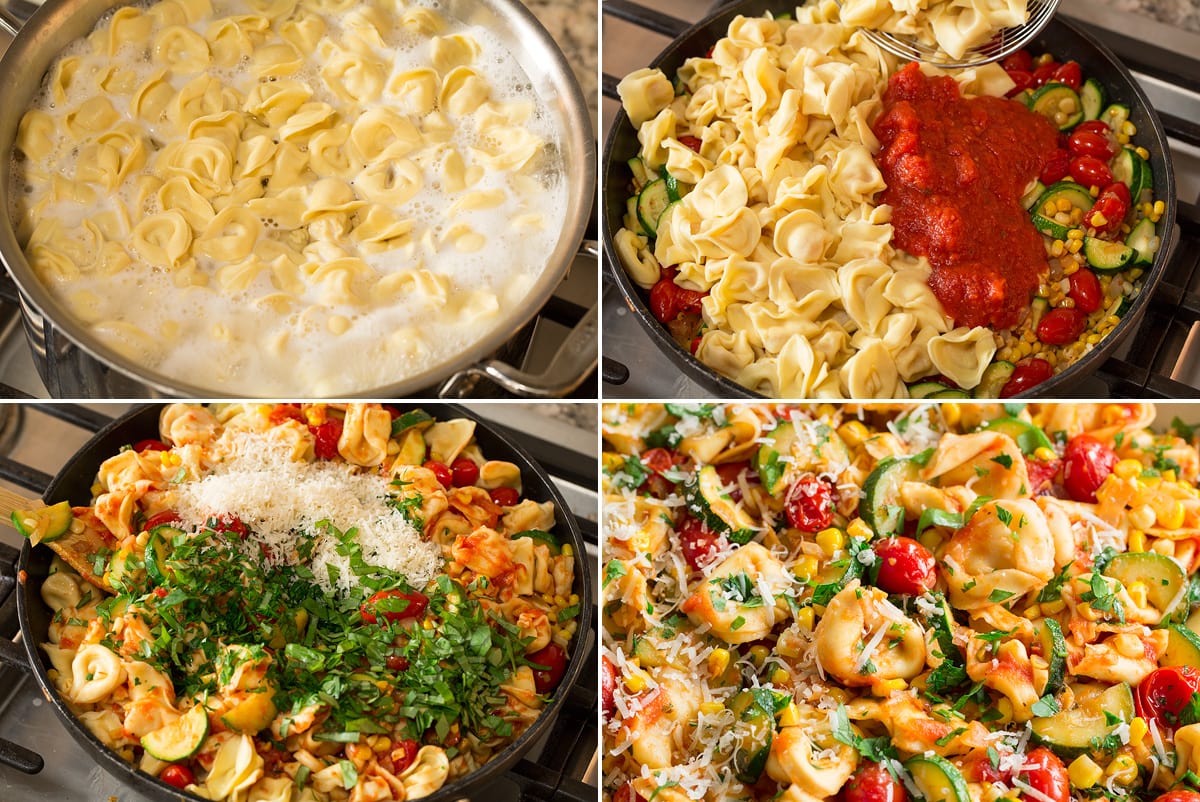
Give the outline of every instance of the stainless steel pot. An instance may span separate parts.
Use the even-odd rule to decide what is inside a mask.
[[[540,386],[538,379],[483,362],[534,317],[558,286],[579,250],[595,199],[596,144],[584,97],[562,52],[532,14],[517,0],[442,0],[443,11],[464,23],[483,26],[497,35],[521,66],[554,122],[567,189],[558,242],[522,306],[501,311],[502,318],[489,335],[452,358],[429,365],[421,372],[386,386],[356,388],[355,396],[405,398],[463,372],[488,375],[525,395],[555,395],[571,391],[589,372],[586,353],[595,365],[596,326],[594,308],[575,329],[567,356],[579,364],[580,340],[588,344],[579,381],[565,383],[549,377]],[[59,397],[223,397],[229,393],[205,386],[201,376],[185,381],[164,375],[116,352],[98,339],[44,288],[23,255],[8,213],[0,215],[0,258],[17,284],[25,328],[42,379],[52,395]],[[0,13],[0,24],[15,37],[0,63],[0,146],[0,210],[9,208],[10,154],[22,114],[29,108],[51,63],[71,41],[87,35],[107,10],[129,4],[129,0],[49,0],[24,23],[10,12]],[[47,362],[56,365],[52,375],[48,375]]]

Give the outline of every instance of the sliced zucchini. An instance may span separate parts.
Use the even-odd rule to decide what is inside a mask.
[[[859,504],[859,515],[880,538],[900,533],[904,524],[904,508],[900,502],[900,487],[904,482],[917,480],[920,467],[912,457],[888,457],[881,461],[868,477],[863,486],[863,494]]]
[[[1056,208],[1059,200],[1064,199],[1073,207],[1078,208],[1086,212],[1093,206],[1094,200],[1086,188],[1072,181],[1060,181],[1050,186],[1034,203],[1032,211],[1032,221],[1039,231],[1056,239],[1067,239],[1071,226],[1053,220],[1053,215],[1046,216],[1046,208],[1049,203],[1052,208]]]
[[[15,510],[10,517],[14,528],[23,536],[29,539],[32,546],[42,542],[50,542],[56,540],[66,534],[73,520],[72,508],[67,500],[55,504],[32,510]]]
[[[186,759],[198,752],[208,734],[209,724],[207,712],[202,704],[197,704],[174,721],[141,737],[141,743],[146,752],[156,759],[168,762],[178,762]]]
[[[401,465],[421,465],[426,461],[427,445],[422,431],[414,427],[402,433],[399,439],[399,449],[394,464]]]
[[[1089,265],[1098,272],[1118,272],[1128,267],[1133,261],[1136,255],[1136,250],[1119,241],[1112,242],[1093,237],[1085,237],[1083,247],[1084,253]]]
[[[684,485],[683,492],[688,511],[707,525],[713,532],[725,535],[732,543],[745,544],[753,538],[756,524],[748,512],[722,493],[723,483],[714,465],[706,465],[698,471],[694,479]]]
[[[1049,717],[1036,717],[1030,721],[1034,740],[1049,747],[1062,758],[1068,761],[1095,749],[1094,745],[1113,733],[1120,724],[1131,722],[1134,716],[1133,696],[1128,684],[1120,683],[1098,693],[1084,694],[1076,691],[1077,705]]]
[[[811,470],[826,469],[833,465],[839,471],[851,462],[850,454],[844,442],[834,429],[819,421],[795,423],[785,420],[765,437],[753,460],[755,468],[764,487],[774,496],[780,497],[800,473]],[[797,427],[802,427],[804,431],[797,431]]]
[[[1130,108],[1124,104],[1118,103],[1114,103],[1107,106],[1098,119],[1104,122],[1115,132],[1119,132],[1122,124],[1128,120],[1130,115]]]
[[[1036,90],[1030,101],[1030,108],[1048,119],[1062,131],[1069,131],[1084,119],[1084,110],[1079,94],[1065,84],[1051,83]]]
[[[671,202],[665,181],[657,179],[647,184],[638,195],[637,208],[638,218],[645,230],[651,235],[656,235],[658,222],[663,213]]]
[[[1057,695],[1064,685],[1066,670],[1067,647],[1061,628],[1057,620],[1050,618],[1044,618],[1039,626],[1037,632],[1042,648],[1042,655],[1048,665],[1048,669],[1046,685],[1041,694]]]
[[[512,539],[523,538],[530,538],[536,542],[540,542],[547,546],[551,554],[556,556],[561,554],[562,545],[560,539],[555,535],[546,531],[534,529],[519,532],[511,536]]]
[[[793,446],[797,440],[794,424],[788,420],[776,426],[765,438],[755,455],[754,466],[764,487],[771,495],[776,496],[787,486],[787,462],[782,458],[790,458],[793,453]]]
[[[1130,148],[1125,148],[1113,158],[1112,169],[1114,180],[1124,182],[1130,191],[1131,198],[1137,199],[1144,190],[1153,186],[1153,173],[1148,163],[1137,152]]]
[[[1128,589],[1136,582],[1142,582],[1147,588],[1147,601],[1157,610],[1163,612],[1163,621],[1176,611],[1182,603],[1186,603],[1186,587],[1187,579],[1183,570],[1174,559],[1155,552],[1132,552],[1115,555],[1102,572],[1104,576],[1118,580]]]
[[[945,385],[935,381],[922,381],[907,386],[910,398],[917,399],[930,397],[937,393],[950,389]]]
[[[1032,222],[1035,228],[1041,233],[1057,240],[1067,240],[1071,227],[1044,216],[1039,213],[1034,213],[1032,216]]]
[[[1185,626],[1194,633],[1200,636],[1200,608],[1191,613],[1187,619]]]
[[[1149,265],[1153,263],[1158,250],[1161,245],[1161,240],[1157,234],[1155,223],[1148,218],[1143,218],[1134,226],[1126,240],[1125,244],[1136,252],[1131,264],[1138,265]]]
[[[639,637],[634,639],[633,655],[638,658],[640,667],[645,668],[657,667],[663,664],[662,656],[657,648],[645,637]]]
[[[640,236],[649,236],[649,232],[645,231],[637,214],[637,194],[628,197],[627,202],[626,215],[623,220],[624,226]]]
[[[1040,296],[1035,296],[1031,303],[1030,314],[1031,327],[1035,329],[1042,318],[1050,308],[1048,299]]]
[[[1025,89],[1012,97],[1011,99],[1022,104],[1027,108],[1031,108],[1033,93],[1030,89]]]
[[[1106,92],[1102,84],[1097,79],[1089,77],[1083,84],[1079,94],[1085,120],[1095,120],[1099,118],[1105,106],[1106,98]]]
[[[1046,191],[1045,185],[1035,179],[1023,196],[1020,201],[1022,207],[1027,211],[1032,210],[1037,202]]]
[[[675,201],[669,203],[657,220],[655,230],[655,235],[651,235],[656,237],[656,232],[664,226],[668,217],[678,205],[680,201]]]
[[[660,167],[659,176],[664,182],[668,197],[671,202],[680,200],[681,196],[677,179],[668,171],[665,165]]]
[[[974,388],[973,393],[974,398],[999,398],[1001,390],[1011,377],[1015,370],[1015,365],[1010,362],[999,360],[990,364],[985,368],[979,385]]]
[[[649,174],[645,167],[644,163],[640,157],[634,157],[626,161],[633,176],[633,180],[635,189],[639,190],[645,186],[649,181]]]
[[[1043,447],[1053,449],[1053,443],[1043,430],[1032,423],[1023,419],[1015,417],[1002,417],[985,422],[980,429],[1003,433],[1012,438],[1025,455],[1032,455],[1038,448]]]
[[[428,428],[435,422],[433,417],[422,409],[417,408],[402,413],[393,420],[391,433],[393,437],[411,428],[415,428],[422,431]]]
[[[904,768],[908,771],[924,802],[970,802],[970,797],[965,780],[959,770],[943,757],[933,754],[924,754],[910,759],[904,763]]]
[[[255,734],[267,727],[275,717],[278,711],[273,699],[274,695],[273,688],[265,691],[251,694],[232,708],[221,717],[221,721],[231,730],[238,733]]]
[[[961,389],[947,388],[941,391],[932,394],[927,398],[934,399],[968,399],[972,397],[970,393]]]
[[[774,735],[774,718],[758,705],[752,692],[748,690],[743,690],[733,697],[727,707],[735,714],[734,730],[736,737],[733,767],[737,778],[744,783],[751,784],[757,781],[765,769]]]
[[[1121,318],[1132,308],[1132,300],[1128,297],[1123,297],[1115,313],[1117,317]]]
[[[1200,666],[1200,637],[1189,627],[1171,623],[1168,627],[1168,638],[1166,651],[1159,659],[1159,666]]]

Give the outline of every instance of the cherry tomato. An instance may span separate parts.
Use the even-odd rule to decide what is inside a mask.
[[[1045,747],[1039,747],[1028,752],[1018,778],[1023,780],[1034,790],[1041,793],[1038,798],[1046,797],[1057,802],[1068,802],[1071,798],[1068,772],[1061,759]]]
[[[1002,388],[1000,394],[1003,399],[1015,396],[1028,390],[1049,379],[1053,376],[1053,368],[1048,361],[1040,358],[1027,358],[1017,363],[1012,375]]]
[[[1006,98],[1012,98],[1024,91],[1030,89],[1034,86],[1034,80],[1033,75],[1030,71],[1012,70],[1008,72],[1009,77],[1014,81],[1015,86],[1006,93]]]
[[[678,461],[678,457],[667,449],[659,447],[647,450],[640,455],[641,462],[653,472],[642,482],[637,491],[642,494],[648,494],[656,498],[666,498],[676,491],[676,483],[665,478],[662,474],[674,467]]]
[[[147,519],[142,527],[142,531],[151,531],[156,527],[166,524],[177,523],[182,521],[181,517],[176,511],[168,510],[156,514]]]
[[[225,514],[217,517],[212,530],[218,533],[227,533],[232,532],[238,535],[240,539],[244,539],[249,536],[250,532],[249,528],[238,516],[230,514]]]
[[[315,454],[318,459],[331,460],[339,456],[338,445],[343,429],[343,420],[336,418],[331,418],[318,426],[308,426],[315,438],[314,447]]]
[[[1069,291],[1068,296],[1075,301],[1075,308],[1089,314],[1099,308],[1103,297],[1099,281],[1094,272],[1086,268],[1081,268],[1069,277]]]
[[[873,547],[876,556],[877,576],[876,585],[889,594],[920,595],[932,589],[936,582],[936,560],[930,551],[920,543],[908,537],[891,537],[878,542]]]
[[[830,483],[811,474],[805,474],[788,488],[785,495],[785,514],[791,526],[804,532],[817,532],[832,526],[834,511],[833,492]]]
[[[712,562],[717,554],[726,546],[727,542],[723,535],[713,532],[698,519],[691,516],[686,516],[676,527],[685,560],[693,570],[699,571]]]
[[[700,345],[702,341],[702,336],[698,335],[693,337],[689,345],[689,350],[692,355],[696,354]]]
[[[479,466],[473,461],[465,457],[459,457],[453,461],[450,467],[452,485],[456,487],[464,487],[474,485],[479,476]]]
[[[1080,123],[1075,127],[1074,131],[1087,131],[1107,136],[1111,131],[1110,125],[1101,120],[1087,120]]]
[[[515,488],[507,487],[498,487],[489,490],[489,496],[493,502],[502,507],[507,507],[516,505],[519,501],[520,497],[519,493]]]
[[[608,657],[604,655],[601,662],[600,691],[601,709],[605,722],[616,709],[614,698],[618,677],[616,667]]]
[[[1061,464],[1059,460],[1044,461],[1026,456],[1025,461],[1030,482],[1032,495],[1036,496],[1047,492],[1054,479],[1057,475]]]
[[[404,591],[397,589],[378,591],[360,606],[360,612],[363,622],[369,624],[377,623],[379,614],[393,623],[401,620],[420,617],[428,607],[429,597],[417,591]]]
[[[195,783],[195,777],[192,771],[188,767],[178,764],[171,764],[164,769],[158,777],[164,782],[183,791],[187,786]]]
[[[717,474],[721,479],[723,486],[733,485],[730,495],[735,502],[742,501],[742,490],[739,483],[739,477],[749,469],[750,465],[749,461],[742,461],[723,464],[716,467]],[[747,481],[751,480],[751,476],[747,476]]]
[[[1060,65],[1050,76],[1049,81],[1061,83],[1070,87],[1077,92],[1082,84],[1082,72],[1079,63],[1074,61],[1069,61]]]
[[[291,403],[281,403],[274,406],[269,414],[269,421],[274,425],[278,425],[288,420],[296,420],[302,423],[307,423],[299,404]]]
[[[1153,802],[1200,802],[1200,793],[1195,791],[1183,790],[1172,790],[1157,797]]]
[[[894,779],[880,763],[864,760],[859,768],[844,786],[841,797],[842,802],[907,802],[908,795],[904,785]]]
[[[1069,164],[1068,170],[1072,178],[1078,183],[1087,188],[1094,186],[1105,187],[1113,182],[1113,175],[1106,162],[1092,156],[1079,156],[1072,159]]]
[[[1121,225],[1128,211],[1130,203],[1130,194],[1127,186],[1122,182],[1113,182],[1104,189],[1098,196],[1093,206],[1084,216],[1084,224],[1101,232],[1111,232],[1117,230]]]
[[[1060,66],[1057,62],[1049,61],[1037,67],[1033,70],[1034,87],[1040,87],[1052,80],[1055,73]]]
[[[414,763],[419,750],[419,745],[414,739],[403,739],[396,743],[393,747],[390,754],[393,764],[393,769],[395,774],[401,773]]]
[[[1090,435],[1080,434],[1068,441],[1063,457],[1063,484],[1070,498],[1079,502],[1097,503],[1096,491],[1110,474],[1119,458],[1111,448]]]
[[[1149,721],[1153,719],[1160,729],[1175,729],[1178,725],[1178,716],[1184,707],[1200,689],[1200,671],[1190,666],[1159,668],[1149,674],[1137,687],[1135,697],[1135,704],[1138,715]]]
[[[552,642],[542,649],[527,656],[528,661],[544,668],[533,668],[536,691],[540,694],[545,694],[554,690],[559,683],[565,670],[567,661],[565,651],[558,645]]]
[[[647,802],[644,798],[634,790],[632,782],[626,782],[612,795],[612,802]]]
[[[424,463],[423,467],[432,471],[438,480],[445,488],[449,488],[452,484],[452,474],[450,468],[443,463],[436,461],[430,460]]]
[[[407,670],[409,666],[409,661],[401,655],[388,655],[385,659],[385,665],[389,670],[401,672]]]
[[[133,446],[133,450],[138,453],[146,451],[169,451],[171,447],[162,441],[155,439],[145,439],[137,442]]]
[[[692,136],[685,135],[678,138],[679,142],[695,152],[699,154],[702,144],[702,142],[699,138]]]
[[[1060,307],[1053,309],[1046,313],[1038,324],[1036,331],[1038,338],[1044,343],[1051,345],[1065,345],[1075,342],[1083,332],[1086,326],[1087,314],[1076,308],[1066,308]]]
[[[1040,172],[1039,179],[1044,185],[1049,186],[1063,179],[1068,174],[1070,155],[1066,149],[1060,148],[1053,153]]]
[[[681,314],[687,312],[700,313],[700,302],[707,293],[686,289],[676,284],[674,280],[675,272],[672,268],[666,268],[661,271],[661,279],[651,288],[649,301],[651,310],[657,320],[662,323],[669,323]]]
[[[1032,55],[1026,49],[1021,49],[1005,57],[1001,62],[1002,68],[1008,72],[1019,71],[1032,72],[1034,68]]]
[[[1071,154],[1077,156],[1092,156],[1105,161],[1110,160],[1115,153],[1116,147],[1114,143],[1102,134],[1077,128],[1068,138],[1067,147]]]

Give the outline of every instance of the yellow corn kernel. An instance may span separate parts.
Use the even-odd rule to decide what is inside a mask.
[[[1130,121],[1126,120],[1122,124],[1120,132],[1128,136],[1135,136],[1137,133],[1136,125]]]
[[[724,710],[725,706],[720,702],[711,701],[713,702],[703,702],[699,707],[700,712],[705,715],[713,715],[718,714]]]
[[[781,727],[796,726],[801,723],[800,715],[797,706],[793,700],[787,706],[779,715],[779,723]]]
[[[869,540],[874,536],[874,532],[865,522],[860,519],[855,519],[847,526],[847,533],[851,536]]]
[[[724,674],[729,664],[730,658],[730,654],[728,650],[723,648],[716,648],[707,656],[707,667],[710,677],[717,677]]]
[[[1160,216],[1165,213],[1165,204],[1163,200],[1158,200],[1154,202],[1153,210],[1153,214]]]
[[[573,556],[574,552],[573,548],[571,544],[568,543],[561,546],[561,554],[568,557]]]
[[[1138,766],[1130,755],[1119,755],[1105,768],[1105,776],[1112,778],[1117,783],[1123,785],[1129,785],[1136,781],[1138,776]]]
[[[1056,205],[1057,211],[1068,212],[1073,208],[1071,203],[1065,198],[1057,198]]]
[[[1119,477],[1123,479],[1131,479],[1140,475],[1143,469],[1141,462],[1135,459],[1123,459],[1118,462],[1114,468],[1114,472]]]
[[[1123,133],[1119,133],[1115,136],[1119,144],[1126,145],[1131,141],[1129,135]]]
[[[1141,504],[1129,510],[1128,515],[1129,522],[1132,527],[1143,530],[1153,526],[1156,519],[1156,515],[1153,509],[1147,504]]]
[[[1039,604],[1034,604],[1022,611],[1022,614],[1025,618],[1032,619],[1038,618],[1041,614],[1041,609]]]
[[[784,668],[778,668],[771,674],[771,682],[776,685],[785,685],[790,681],[791,677],[789,673]]]
[[[851,447],[859,446],[863,443],[870,437],[870,433],[862,422],[855,420],[844,423],[838,427],[837,433],[846,444]]]
[[[836,703],[840,703],[844,704],[850,699],[849,694],[845,689],[838,687],[831,687],[826,689],[825,695],[831,699]]]
[[[1162,479],[1167,482],[1177,482],[1177,476],[1175,470],[1171,469],[1162,472]]]
[[[996,723],[1000,725],[1006,724],[1012,721],[1013,711],[1013,707],[1011,701],[1006,697],[1001,697],[996,704],[996,711],[1000,714],[1000,718],[996,719]]]
[[[1144,718],[1137,716],[1131,721],[1129,735],[1131,744],[1141,744],[1148,733],[1148,725]]]
[[[1080,229],[1071,229],[1068,233],[1068,238],[1072,240],[1082,240],[1084,237],[1084,232]]]
[[[765,661],[770,655],[770,650],[767,646],[759,644],[752,647],[749,651],[749,655],[752,663],[757,667],[761,667]]]
[[[1138,607],[1147,607],[1147,587],[1144,582],[1138,581],[1134,581],[1126,588],[1131,598]]]
[[[1073,261],[1064,266],[1063,270],[1064,276],[1068,276],[1072,275],[1077,272],[1080,268],[1079,264]]]
[[[633,670],[624,679],[624,685],[629,692],[635,694],[640,693],[646,689],[647,685],[646,678],[643,672],[639,670]]]
[[[1157,511],[1156,515],[1157,521],[1160,527],[1166,529],[1179,529],[1183,524],[1185,512],[1181,502],[1175,500]]]
[[[1041,603],[1040,607],[1043,615],[1046,616],[1055,615],[1063,611],[1066,606],[1065,602],[1060,600],[1057,601]]]
[[[1128,547],[1130,552],[1144,552],[1146,549],[1146,540],[1145,533],[1139,529],[1134,529],[1129,532]]]
[[[1150,156],[1149,152],[1145,147],[1140,146],[1136,148],[1136,152],[1145,160],[1149,160]]]
[[[1053,449],[1043,446],[1037,448],[1034,453],[1034,457],[1038,460],[1045,462],[1049,462],[1055,460],[1057,456]]]
[[[797,623],[802,631],[811,632],[814,626],[814,612],[811,606],[798,610],[795,616]]]
[[[1072,786],[1079,789],[1087,789],[1096,785],[1103,778],[1103,769],[1087,755],[1081,755],[1072,762],[1068,769],[1069,778]]]
[[[1100,189],[1098,186],[1094,185],[1089,187],[1089,192],[1092,197],[1097,197],[1099,193]]]
[[[894,678],[880,682],[875,686],[875,690],[878,695],[883,696],[893,692],[904,691],[907,687],[907,682],[901,678]]]
[[[818,532],[816,536],[816,542],[825,554],[830,555],[845,549],[845,537],[841,530],[834,528],[830,528]]]
[[[1058,257],[1062,256],[1065,250],[1065,243],[1061,240],[1054,240],[1051,247],[1051,256]]]
[[[956,426],[961,419],[961,409],[958,404],[946,402],[939,406],[944,421],[947,426]]]
[[[1069,253],[1076,254],[1081,250],[1082,246],[1082,240],[1071,240],[1068,245],[1068,249]]]
[[[1173,557],[1176,549],[1174,541],[1166,538],[1160,538],[1154,542],[1151,547],[1151,551],[1169,557]]]
[[[797,560],[793,568],[793,572],[796,577],[802,580],[809,580],[816,576],[819,566],[817,558],[812,555],[805,555]]]

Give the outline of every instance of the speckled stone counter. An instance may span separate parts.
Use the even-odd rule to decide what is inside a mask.
[[[1099,5],[1103,5],[1119,11],[1137,13],[1174,27],[1200,33],[1200,0],[1092,0]]]
[[[593,3],[570,0],[522,0],[556,41],[563,51],[579,82],[594,125],[597,120],[598,85],[597,81],[598,55],[597,6]]]

